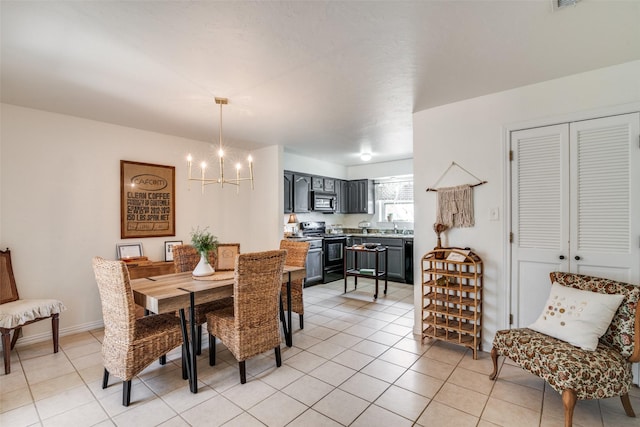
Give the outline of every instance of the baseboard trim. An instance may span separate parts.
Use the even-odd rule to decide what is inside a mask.
[[[102,320],[99,321],[91,322],[66,328],[59,328],[59,336],[61,337],[82,332],[86,332],[97,329],[103,328],[104,324]],[[18,348],[36,343],[53,340],[52,339],[51,329],[49,331],[27,336],[23,336],[19,338],[16,344],[16,348]]]

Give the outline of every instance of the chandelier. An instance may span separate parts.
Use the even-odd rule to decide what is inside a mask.
[[[250,181],[252,191],[254,188],[253,161],[251,155],[248,155],[249,177],[241,177],[240,173],[242,166],[239,162],[235,167],[236,171],[235,178],[230,179],[225,177],[224,170],[224,152],[222,146],[222,106],[228,104],[228,98],[216,98],[215,101],[220,107],[219,145],[218,155],[219,157],[219,174],[217,178],[207,178],[206,173],[207,165],[204,161],[200,163],[201,172],[200,177],[192,177],[192,163],[193,159],[190,153],[187,157],[188,173],[188,181],[201,182],[202,194],[204,194],[204,186],[212,184],[219,184],[224,188],[224,184],[237,185],[236,192],[239,193],[240,182],[245,181]]]

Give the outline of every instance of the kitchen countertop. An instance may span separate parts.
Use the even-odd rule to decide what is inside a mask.
[[[414,235],[413,234],[391,233],[369,233],[365,234],[361,233],[349,233],[351,234],[347,234],[347,236],[358,237],[374,237],[397,238],[409,238],[413,239]]]

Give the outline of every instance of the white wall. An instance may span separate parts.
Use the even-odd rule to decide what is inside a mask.
[[[249,185],[243,185],[238,196],[234,186],[207,186],[203,196],[197,183],[187,184],[186,155],[190,152],[198,160],[215,152],[211,144],[47,112],[1,104],[0,159],[0,246],[11,248],[13,265],[21,297],[51,297],[61,299],[69,309],[61,315],[61,335],[101,325],[102,316],[100,302],[91,266],[91,258],[97,255],[114,260],[116,243],[120,242],[120,160],[176,166],[176,236],[126,240],[132,242],[142,242],[145,255],[152,260],[164,260],[164,240],[182,240],[188,244],[191,229],[196,226],[206,227],[223,242],[240,242],[242,252],[277,248],[281,234],[282,198],[282,155],[280,147],[272,146],[253,152],[255,168],[255,191],[251,191]],[[44,321],[25,327],[23,344],[50,336],[50,325]],[[230,158],[244,159],[247,153],[227,149]],[[228,174],[232,172],[230,159]]]
[[[297,172],[303,172],[309,174],[331,177],[339,179],[347,179],[347,168],[344,166],[328,162],[322,161],[312,158],[290,153],[283,153],[283,171],[286,170]]]
[[[405,175],[411,175],[413,172],[413,159],[406,159],[402,160],[374,163],[369,163],[348,167],[348,180],[365,179],[374,179]]]
[[[507,327],[509,279],[505,275],[508,265],[506,213],[507,205],[506,149],[507,129],[550,124],[567,117],[592,117],[603,112],[617,112],[638,107],[640,100],[640,60],[620,65],[429,109],[414,114],[414,143],[415,227],[415,252],[417,260],[436,245],[436,236],[431,227],[435,221],[436,193],[424,191],[433,185],[453,160],[487,183],[474,189],[476,227],[448,231],[443,243],[447,245],[472,247],[483,259],[485,268],[484,283],[485,287],[483,307],[483,349],[489,352],[495,330]],[[460,174],[454,173],[441,182],[440,186],[474,183],[473,178]],[[416,324],[415,333],[419,333],[421,299],[419,286],[416,286]],[[499,207],[499,221],[488,221],[489,208]],[[420,265],[417,261],[415,276],[419,284]]]

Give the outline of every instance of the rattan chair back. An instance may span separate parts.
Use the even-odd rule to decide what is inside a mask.
[[[259,326],[261,330],[268,323],[272,324],[277,336],[277,342],[266,347],[263,351],[272,348],[279,343],[279,303],[278,298],[282,281],[282,277],[286,256],[286,251],[282,250],[269,251],[241,254],[237,257],[234,278],[234,308],[235,328],[240,331],[250,332]]]
[[[284,263],[287,265],[302,267],[306,267],[306,260],[310,244],[308,242],[304,242],[285,240],[281,240],[279,248],[287,250],[286,262]],[[302,316],[304,313],[304,305],[303,296],[304,278],[291,281],[291,304],[292,312],[299,314],[301,327],[303,327]],[[287,307],[286,285],[283,283],[282,290],[282,298],[284,306]]]
[[[200,253],[191,245],[177,245],[172,247],[173,253],[173,260],[176,273],[193,271],[197,265],[200,259]],[[208,256],[209,262],[211,266],[216,266],[216,251],[209,251]]]
[[[136,319],[134,299],[127,268],[124,262],[106,260],[100,257],[94,257],[92,262],[95,277],[101,298],[104,327],[104,336],[102,344],[102,356],[104,367],[103,388],[107,388],[109,373],[123,379],[123,405],[129,406],[132,378],[154,361],[182,344],[180,321],[173,313],[153,314]]]
[[[128,271],[124,261],[109,261],[96,256],[93,260],[93,268],[101,299],[104,327],[105,342],[115,341],[125,343],[133,342],[135,331],[136,309],[130,284]]]
[[[17,301],[19,297],[11,262],[11,253],[8,248],[4,251],[0,251],[0,305],[8,302]]]

